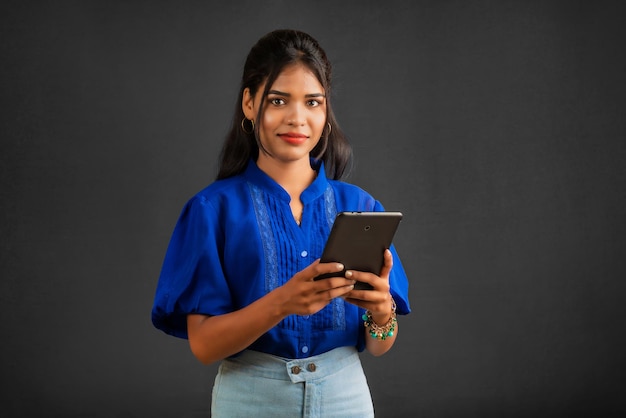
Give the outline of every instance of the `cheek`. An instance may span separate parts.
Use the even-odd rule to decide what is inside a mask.
[[[261,119],[262,127],[263,130],[268,130],[270,131],[274,129],[279,125],[280,125],[280,116],[270,110],[266,110],[263,115]]]
[[[319,113],[315,115],[312,121],[312,123],[317,134],[321,135],[321,134],[325,127],[326,123],[326,116],[325,112],[319,112]]]

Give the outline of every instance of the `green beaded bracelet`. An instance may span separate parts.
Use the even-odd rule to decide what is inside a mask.
[[[372,317],[372,313],[368,310],[365,314],[361,315],[364,322],[364,326],[369,329],[369,333],[372,338],[380,340],[385,340],[389,337],[393,337],[397,322],[396,304],[392,297],[392,312],[390,318],[385,325],[381,326],[377,324]]]

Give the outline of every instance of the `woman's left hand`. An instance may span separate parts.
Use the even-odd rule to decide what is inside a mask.
[[[393,301],[390,291],[389,277],[393,262],[393,258],[389,248],[384,251],[384,261],[383,266],[379,275],[371,273],[350,270],[346,272],[346,278],[370,284],[374,288],[371,290],[352,290],[346,293],[343,297],[348,302],[370,311],[372,320],[377,324],[381,326],[388,323],[391,319],[393,314]],[[398,325],[396,321],[394,331],[392,337],[383,339],[373,338],[369,334],[370,330],[365,328],[365,344],[368,351],[375,356],[379,356],[387,352],[394,344],[398,330]]]
[[[375,322],[379,324],[383,324],[387,322],[391,316],[392,306],[392,298],[390,292],[389,275],[393,265],[393,258],[390,250],[386,249],[384,253],[384,261],[383,266],[379,275],[373,273],[350,270],[346,272],[345,277],[354,280],[370,284],[373,288],[372,290],[353,290],[345,294],[344,299],[349,302],[370,311]]]

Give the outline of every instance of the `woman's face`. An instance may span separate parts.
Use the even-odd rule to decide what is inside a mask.
[[[313,73],[306,67],[300,64],[296,64],[287,67],[280,73],[269,90],[265,100],[264,106],[259,128],[259,139],[266,152],[260,150],[257,164],[301,162],[305,160],[309,165],[309,153],[317,145],[326,124],[326,102],[325,91]],[[248,88],[244,91],[242,105],[246,118],[256,120],[262,94],[265,86],[261,85],[253,98]]]

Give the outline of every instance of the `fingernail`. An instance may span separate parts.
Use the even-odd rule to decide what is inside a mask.
[[[343,270],[344,268],[343,264],[339,263],[337,263],[336,268],[339,270]]]
[[[345,276],[347,278],[352,277],[352,273],[353,275],[352,271],[346,271]]]

